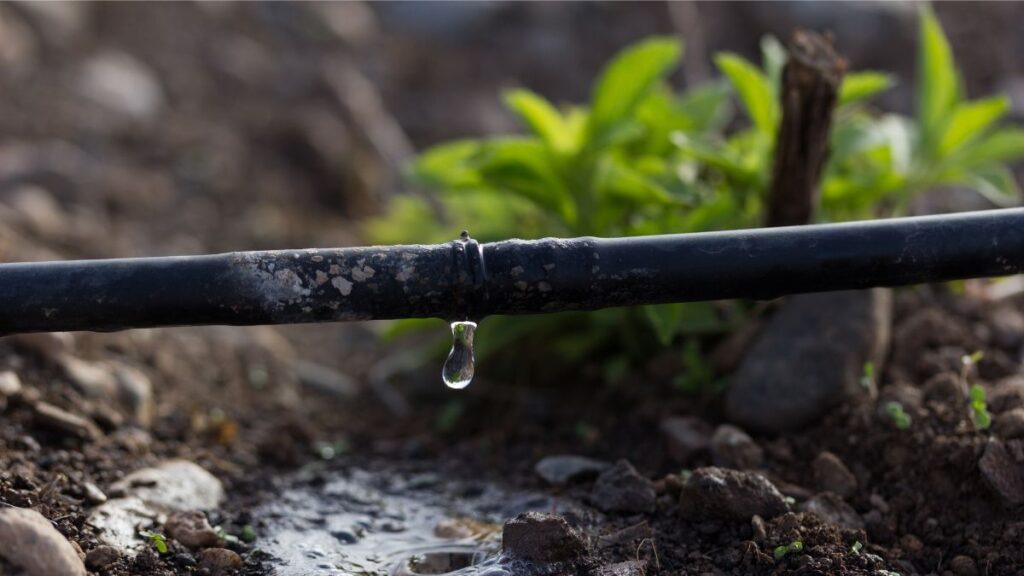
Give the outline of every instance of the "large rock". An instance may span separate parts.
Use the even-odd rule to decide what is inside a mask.
[[[561,516],[537,512],[527,512],[507,521],[503,527],[502,544],[505,553],[515,558],[542,563],[554,563],[571,562],[579,559],[586,554],[586,546],[581,536]]]
[[[801,295],[790,297],[769,321],[734,376],[726,397],[725,409],[729,418],[749,429],[772,433],[795,430],[813,422],[843,400],[869,397],[871,392],[862,386],[863,367],[869,360],[879,366],[889,342],[892,308],[891,290],[873,289]]]
[[[698,520],[720,520],[742,522],[748,522],[756,515],[769,520],[783,513],[788,509],[783,496],[774,485],[761,474],[713,467],[704,467],[694,471],[684,486],[680,498],[680,507],[685,517]]]
[[[983,479],[993,492],[999,495],[1005,504],[1010,507],[1018,506],[1024,503],[1024,465],[1016,460],[1002,441],[990,440],[987,445],[978,465]]]
[[[13,508],[0,508],[0,557],[9,564],[21,569],[25,576],[86,576],[86,569],[71,543],[50,524],[49,520],[31,509]]]

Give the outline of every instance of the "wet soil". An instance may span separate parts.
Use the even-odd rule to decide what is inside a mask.
[[[17,373],[23,389],[0,397],[0,505],[36,509],[85,554],[101,545],[87,516],[125,473],[171,458],[190,459],[223,481],[229,496],[221,509],[206,511],[211,524],[236,537],[251,527],[256,540],[225,543],[243,557],[242,575],[287,574],[288,550],[314,563],[307,573],[357,573],[342,556],[360,545],[400,557],[421,548],[469,550],[487,559],[498,553],[493,527],[527,509],[556,512],[582,531],[589,549],[586,560],[564,571],[590,575],[630,560],[645,574],[906,574],[1007,575],[1024,573],[1021,549],[1024,445],[1007,414],[1023,405],[1021,300],[993,301],[977,282],[962,293],[938,286],[900,291],[889,360],[879,377],[881,401],[897,398],[913,420],[909,429],[897,429],[873,398],[841,407],[807,430],[775,437],[753,436],[765,454],[759,470],[788,497],[792,512],[758,522],[689,518],[678,505],[686,475],[711,462],[706,452],[675,460],[659,427],[665,417],[694,414],[713,426],[723,422],[718,395],[685,396],[671,385],[678,354],[668,352],[615,386],[605,385],[596,365],[544,381],[530,358],[513,367],[478,367],[476,381],[464,391],[450,391],[440,383],[440,363],[413,369],[408,355],[379,343],[376,325],[263,328],[190,328],[76,335],[69,340],[0,338],[0,370]],[[336,65],[358,62],[414,145],[512,126],[496,95],[508,71],[536,90],[562,98],[581,100],[598,64],[627,39],[672,29],[660,5],[504,8],[467,23],[471,32],[436,35],[424,19],[349,7],[276,4],[57,5],[53,10],[3,3],[0,40],[0,221],[0,256],[4,261],[210,252],[229,250],[358,244],[358,218],[377,210],[403,145],[381,147],[331,86]],[[608,462],[627,459],[657,491],[653,512],[600,512],[592,478],[552,489],[533,470],[538,459],[555,454],[580,454]],[[136,423],[123,404],[86,394],[61,367],[60,354],[102,363],[118,361],[142,370],[152,382],[152,419]],[[821,491],[812,466],[824,450],[833,453],[856,477],[843,526],[802,511]],[[171,539],[167,554],[154,549],[95,571],[103,575],[197,574],[199,554]],[[971,378],[988,389],[995,431],[977,431],[958,391],[962,356],[979,349],[987,354]],[[970,18],[951,28],[957,53],[983,64],[967,84],[990,89],[1019,71],[976,53],[954,34],[978,35]],[[96,103],[88,76],[127,54],[137,62],[113,96]],[[81,437],[38,416],[40,400],[93,422],[100,433]],[[472,535],[438,536],[437,525],[468,517]],[[750,7],[742,19],[718,18],[708,31],[739,21],[754,30],[759,19]],[[380,28],[369,35],[345,23],[377,17]],[[350,545],[342,533],[361,521],[371,526]],[[772,552],[799,539],[804,548],[776,559]],[[388,508],[402,508],[404,519],[385,527]],[[379,558],[371,569],[392,570],[396,557]],[[557,22],[572,33],[552,34],[541,22]],[[573,66],[547,56],[571,49]],[[732,46],[755,45],[748,29]]]

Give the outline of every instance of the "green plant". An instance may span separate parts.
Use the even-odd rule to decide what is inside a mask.
[[[148,531],[140,531],[139,535],[149,540],[152,546],[156,549],[159,554],[164,554],[168,553],[168,547],[166,537],[160,533]]]
[[[253,526],[249,524],[245,524],[242,528],[239,538],[246,543],[251,543],[256,540],[257,534]]]
[[[904,410],[902,404],[897,401],[888,401],[885,405],[885,411],[892,420],[897,429],[904,430],[909,428],[912,423],[912,419]]]
[[[411,180],[437,193],[442,215],[419,196],[398,196],[384,216],[367,223],[369,240],[381,243],[447,241],[468,225],[480,241],[551,236],[623,236],[753,227],[760,224],[771,175],[775,138],[780,120],[779,89],[787,52],[775,39],[764,39],[760,67],[735,54],[721,53],[714,59],[724,78],[679,92],[666,81],[679,62],[684,47],[676,38],[654,37],[628,47],[611,60],[595,82],[587,105],[556,106],[534,92],[520,88],[506,93],[504,102],[526,128],[526,134],[454,141],[426,150],[408,169]],[[831,152],[822,175],[820,219],[830,221],[900,214],[917,194],[938,185],[969,185],[1001,205],[1016,197],[1016,183],[1003,163],[1024,156],[1024,130],[998,125],[1009,109],[1005,96],[966,100],[947,42],[933,13],[926,7],[921,10],[917,110],[914,118],[874,112],[868,105],[869,99],[894,84],[892,77],[876,72],[849,73],[843,81],[830,139]],[[740,302],[665,305],[528,318],[490,318],[481,324],[477,347],[478,359],[515,346],[518,357],[540,347],[552,375],[557,365],[573,366],[603,351],[608,381],[619,381],[658,346],[730,330],[744,320],[748,307]],[[691,389],[715,380],[699,372],[682,386]],[[733,95],[750,122],[737,131]],[[404,333],[419,322],[396,323],[390,334]]]
[[[858,540],[858,541],[853,542],[855,543],[851,546],[851,552],[858,555],[860,554],[863,548],[863,546],[862,542]]]
[[[992,422],[991,416],[987,409],[986,392],[980,384],[969,384],[969,375],[972,370],[984,357],[984,352],[980,350],[962,357],[962,367],[960,376],[962,384],[967,390],[968,404],[972,422],[977,430],[986,430],[991,426]]]
[[[782,560],[786,555],[792,552],[797,553],[803,551],[804,547],[802,541],[796,540],[787,545],[780,545],[773,549],[773,556],[776,561]]]
[[[873,362],[869,361],[863,365],[860,383],[862,387],[869,391],[874,389],[876,385],[875,372],[875,366]]]

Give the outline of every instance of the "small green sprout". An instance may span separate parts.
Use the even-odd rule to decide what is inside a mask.
[[[863,365],[863,371],[860,383],[862,387],[869,391],[875,387],[875,366],[873,362],[869,361]]]
[[[163,534],[149,531],[141,531],[139,535],[149,540],[150,542],[160,555],[168,553],[168,548],[166,538]]]
[[[896,401],[890,401],[885,404],[885,411],[893,421],[897,429],[903,430],[907,429],[911,426],[912,420],[910,416],[904,411],[902,404]]]
[[[969,355],[964,355],[961,360],[964,365],[968,367],[976,365],[984,358],[984,351],[978,350]]]
[[[859,541],[855,541],[851,548],[852,553],[859,555],[861,551],[863,548],[863,544],[858,540]]]
[[[238,544],[242,541],[240,538],[225,531],[221,526],[216,526],[215,531],[220,539],[229,544]]]
[[[780,545],[773,550],[773,555],[776,561],[782,560],[785,556],[791,552],[797,553],[803,551],[803,545],[802,541],[796,540],[788,545]]]
[[[987,409],[986,396],[985,390],[979,384],[975,384],[970,387],[969,396],[971,414],[973,423],[978,430],[984,430],[989,428],[992,422],[990,414]]]

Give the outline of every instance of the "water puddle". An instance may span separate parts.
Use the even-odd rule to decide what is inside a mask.
[[[432,575],[469,576],[510,576],[510,562],[500,554],[500,534],[503,521],[527,510],[551,511],[560,505],[547,495],[503,491],[491,486],[471,486],[445,482],[431,474],[412,476],[349,470],[336,476],[297,478],[293,487],[285,490],[274,500],[254,513],[268,522],[259,541],[261,549],[276,558],[274,573],[279,576],[345,575],[366,576],[409,576]]]

